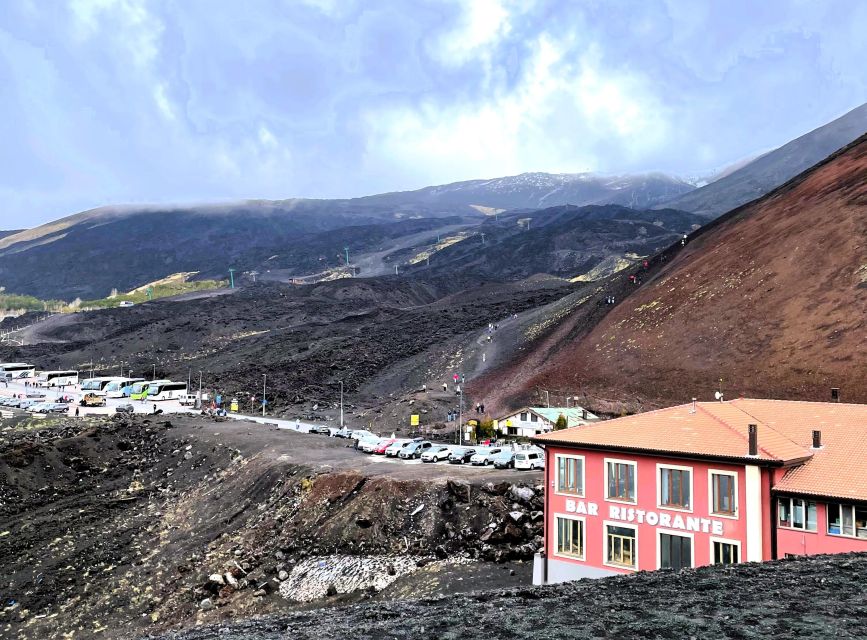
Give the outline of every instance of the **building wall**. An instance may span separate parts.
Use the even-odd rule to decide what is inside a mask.
[[[515,435],[529,437],[550,431],[554,428],[552,423],[538,416],[536,422],[531,421],[530,415],[534,415],[528,412],[528,419],[525,421],[520,420],[520,412],[516,414],[505,418],[498,421],[497,424],[504,434],[509,434],[509,429],[506,425],[507,421],[511,423],[511,427],[518,429]]]
[[[547,557],[561,565],[575,567],[575,577],[581,577],[588,567],[619,573],[629,573],[633,570],[607,565],[605,554],[606,523],[634,526],[637,530],[637,570],[654,570],[659,568],[658,533],[662,531],[692,538],[693,567],[710,564],[712,560],[711,539],[730,541],[740,544],[740,561],[746,561],[750,552],[747,542],[748,527],[760,527],[759,537],[751,536],[757,546],[751,553],[767,560],[765,545],[769,551],[770,522],[767,518],[769,506],[763,499],[763,490],[755,498],[760,504],[760,522],[747,522],[747,472],[743,465],[689,461],[678,459],[547,447],[546,480],[547,502],[545,544]],[[658,506],[658,464],[692,468],[691,512]],[[636,502],[630,505],[606,498],[606,459],[636,462]],[[737,510],[735,518],[710,514],[709,475],[712,470],[733,473],[737,483]],[[556,554],[555,520],[558,515],[584,519],[585,541],[584,560],[568,558]],[[554,488],[557,469],[555,461],[557,455],[578,455],[584,457],[584,497],[559,495]],[[657,522],[651,525],[646,518],[650,512],[655,513]],[[760,472],[759,481],[767,486],[767,476]],[[645,522],[639,522],[639,511],[645,512]],[[699,531],[694,530],[697,519],[701,524]],[[683,530],[683,525],[692,526],[692,530]],[[558,569],[558,574],[569,572]]]
[[[827,504],[816,501],[817,528],[816,532],[781,527],[777,528],[777,552],[778,558],[784,558],[786,554],[799,555],[808,555],[850,552],[854,551],[867,552],[867,539],[833,535],[829,535],[827,531]]]

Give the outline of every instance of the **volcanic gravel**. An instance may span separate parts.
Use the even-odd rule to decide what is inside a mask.
[[[489,638],[544,640],[552,638],[615,638],[619,640],[662,638],[707,639],[800,638],[866,638],[867,610],[863,576],[867,575],[867,554],[851,554],[722,567],[706,567],[677,573],[661,571],[597,580],[586,580],[555,586],[492,591],[420,601],[372,603],[249,621],[226,621],[219,625],[183,632],[147,637],[151,640],[317,640],[337,638],[365,640],[433,638],[462,639]]]

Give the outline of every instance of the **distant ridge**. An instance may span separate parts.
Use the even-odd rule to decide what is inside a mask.
[[[707,217],[715,217],[762,196],[791,178],[808,169],[837,150],[847,145],[867,132],[867,103],[852,110],[839,118],[755,159],[744,166],[704,186],[666,202],[664,206],[692,212]]]

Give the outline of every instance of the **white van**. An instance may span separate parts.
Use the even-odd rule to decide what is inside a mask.
[[[178,399],[180,406],[195,406],[197,399],[197,394],[192,394],[189,393],[181,395]]]
[[[537,450],[526,450],[516,452],[514,460],[514,468],[517,470],[527,470],[544,469],[545,461],[544,452]]]

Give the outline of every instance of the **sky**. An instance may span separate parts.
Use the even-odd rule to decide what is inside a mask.
[[[0,24],[0,229],[29,227],[103,204],[213,202],[251,198],[348,197],[528,171],[626,173],[658,171],[694,178],[778,146],[867,101],[867,2],[860,1],[542,0],[175,0],[3,0]]]

